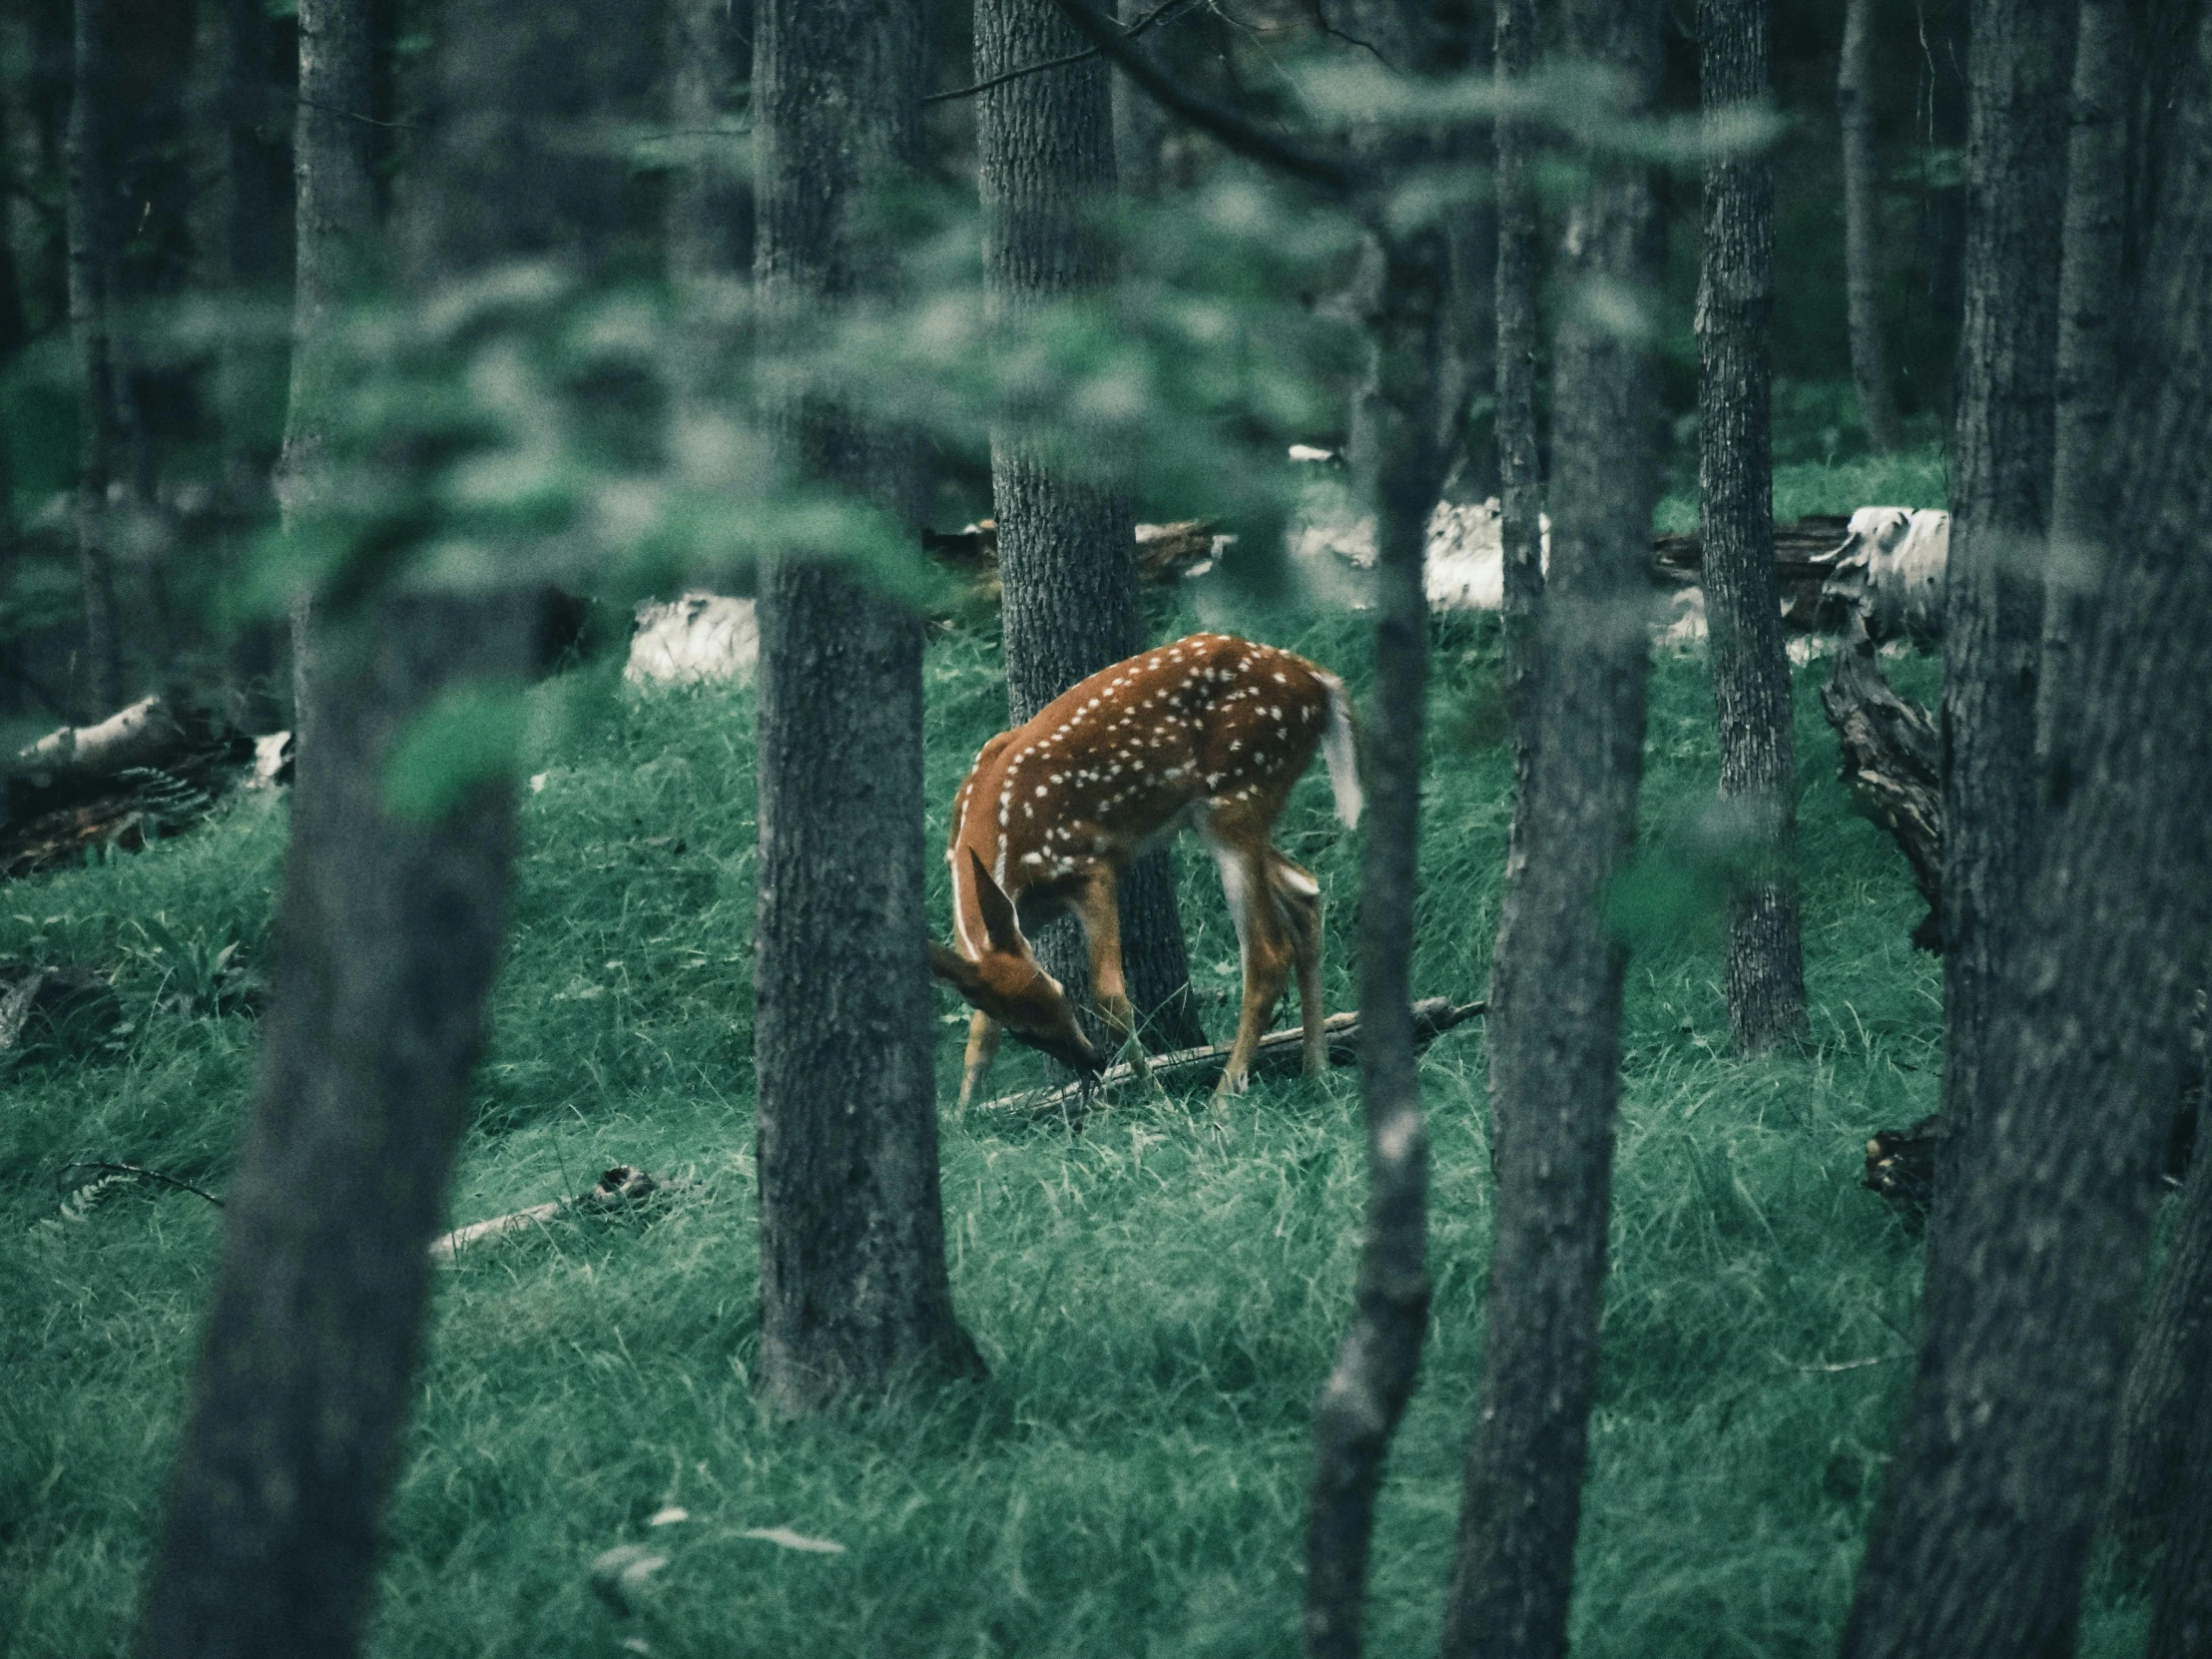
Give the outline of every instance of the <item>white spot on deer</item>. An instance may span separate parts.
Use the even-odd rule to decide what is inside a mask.
[[[1055,786],[1061,784],[1065,781],[1065,774],[1054,774],[1050,776],[1050,783]],[[1039,794],[1044,793],[1040,787]]]
[[[1282,711],[1279,707],[1271,706],[1268,711],[1271,718],[1280,723],[1283,719]]]
[[[1048,787],[1044,785],[1037,785],[1034,790],[1034,795],[1039,798],[1044,798],[1048,793]]]
[[[1045,861],[1044,854],[1040,851],[1032,850],[1022,855],[1021,863],[1026,864],[1042,865]]]
[[[1272,676],[1275,682],[1286,685],[1289,684],[1287,677],[1283,674],[1279,672]]]
[[[1243,746],[1241,740],[1232,740],[1229,747],[1232,753],[1240,751]]]
[[[1025,804],[1024,809],[1025,820],[1033,820],[1034,816],[1033,808]]]

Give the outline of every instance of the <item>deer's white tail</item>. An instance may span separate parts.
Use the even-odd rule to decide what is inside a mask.
[[[1357,738],[1350,698],[1341,680],[1322,672],[1318,677],[1327,689],[1329,698],[1328,721],[1321,745],[1331,783],[1337,815],[1348,828],[1357,827],[1365,803],[1358,769]]]

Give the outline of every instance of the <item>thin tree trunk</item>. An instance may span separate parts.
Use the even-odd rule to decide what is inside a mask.
[[[2070,645],[2092,627],[2085,608],[2095,577],[2085,555],[2106,533],[2112,505],[2105,462],[2121,371],[2118,328],[2122,306],[2128,159],[2128,103],[2133,65],[2133,27],[2127,0],[2081,0],[2073,74],[2056,343],[2049,577],[2043,616],[2036,737],[2038,770],[2050,799],[2063,803],[2080,763],[2067,742],[2072,703],[2078,689]]]
[[[1111,95],[1116,172],[1121,190],[1132,198],[1156,199],[1165,187],[1163,153],[1168,121],[1155,102],[1123,75],[1113,75]],[[1117,19],[1125,31],[1154,12],[1157,0],[1118,0]]]
[[[316,760],[299,775],[277,935],[276,985],[254,1116],[226,1212],[224,1255],[173,1483],[135,1643],[139,1655],[282,1656],[354,1652],[369,1608],[378,1524],[396,1468],[427,1298],[428,1244],[439,1231],[503,930],[512,836],[511,789],[485,781],[435,823],[398,820],[386,802],[393,750],[423,711],[452,689],[527,672],[533,616],[512,598],[424,594],[368,600],[333,638],[314,684]],[[444,20],[430,132],[408,181],[406,300],[417,313],[516,258],[561,263],[585,277],[620,205],[621,160],[578,139],[604,130],[644,60],[624,0],[569,0],[550,9],[513,0],[456,0]]]
[[[1448,233],[1431,232],[1386,249],[1373,347],[1379,558],[1377,689],[1362,738],[1367,786],[1361,907],[1361,1064],[1371,1182],[1354,1322],[1315,1409],[1316,1464],[1309,1523],[1304,1647],[1308,1655],[1352,1659],[1359,1654],[1373,1515],[1388,1443],[1413,1387],[1429,1300],[1425,1268],[1427,1146],[1410,1012],[1426,627],[1422,574],[1427,521],[1440,487],[1447,444],[1456,444],[1438,368],[1451,283]]]
[[[920,617],[806,556],[835,550],[796,548],[769,568],[761,596],[760,727],[761,874],[756,928],[758,1155],[762,1241],[762,1340],[756,1389],[773,1409],[797,1413],[883,1394],[920,1374],[979,1371],[980,1361],[953,1314],[942,1241],[931,1052],[933,1012],[924,961]],[[911,177],[922,157],[918,107],[925,8],[916,0],[763,0],[756,10],[757,268],[768,326],[780,330],[848,296],[885,290],[888,251],[866,243],[859,222],[870,192]],[[774,410],[783,461],[804,476],[873,498],[901,522],[916,522],[922,476],[916,442],[815,402]]]
[[[2100,542],[2095,635],[2083,644],[2079,741],[2087,776],[2049,825],[2016,938],[2021,957],[1989,1056],[1987,1104],[1967,1128],[1950,1188],[1950,1240],[1931,1265],[1919,1377],[1842,1650],[1845,1655],[2028,1656],[2069,1654],[2121,1395],[2127,1326],[2142,1283],[2160,1157],[2186,1060],[2185,1012],[2212,928],[2212,634],[2201,623],[2212,607],[2212,502],[2202,485],[2212,440],[2212,29],[2201,33],[2173,142],[2160,227],[2133,313],[2134,346],[2113,440],[2123,532]]]
[[[1624,958],[1603,916],[1603,891],[1633,845],[1648,658],[1643,572],[1656,496],[1656,373],[1647,348],[1570,302],[1556,342],[1556,501],[1553,565],[1544,595],[1534,707],[1535,738],[1522,839],[1510,854],[1493,973],[1488,1031],[1497,1217],[1489,1285],[1482,1393],[1471,1443],[1442,1651],[1448,1654],[1563,1654],[1605,1266]],[[1564,253],[1569,280],[1656,298],[1661,227],[1650,178],[1632,164],[1601,164],[1586,198],[1575,206]],[[1622,75],[1626,116],[1644,117],[1657,103],[1661,12],[1636,0],[1571,0],[1569,49]]]
[[[1773,305],[1773,182],[1771,162],[1765,155],[1710,158],[1706,164],[1703,272],[1696,318],[1700,353],[1700,490],[1706,599],[1721,751],[1721,799],[1734,830],[1760,859],[1759,872],[1731,904],[1726,983],[1734,1045],[1749,1054],[1804,1036],[1806,1021],[1801,935],[1790,865],[1794,834],[1795,760],[1791,692],[1774,561],[1768,328]],[[1709,121],[1722,121],[1771,103],[1767,0],[1702,0],[1699,17],[1701,101]]]
[[[1837,95],[1842,139],[1846,234],[1845,247],[1848,324],[1853,374],[1869,439],[1877,451],[1896,449],[1901,435],[1881,330],[1878,204],[1880,173],[1873,128],[1873,0],[1847,0]]]
[[[1538,336],[1537,298],[1541,253],[1530,170],[1538,139],[1533,122],[1501,116],[1494,128],[1498,238],[1496,279],[1496,445],[1499,471],[1502,578],[1501,624],[1506,699],[1515,735],[1516,767],[1512,845],[1521,845],[1533,741],[1533,676],[1544,579],[1541,558],[1541,482],[1534,393]],[[1537,27],[1534,0],[1495,0],[1495,74],[1500,95],[1510,98],[1536,67]]]
[[[2197,1133],[2189,1174],[2179,1199],[2172,1242],[2156,1289],[2143,1315],[2128,1370],[2107,1507],[2113,1532],[2132,1553],[2153,1551],[2191,1486],[2182,1479],[2191,1428],[2201,1416],[2208,1386],[2212,1386],[2212,1086],[2200,1092]]]
[[[2010,993],[2002,982],[2011,942],[2005,918],[2018,915],[2036,837],[2035,731],[2053,434],[2052,403],[2058,316],[2058,227],[2065,198],[2065,110],[2074,35],[2071,13],[2030,0],[1974,0],[1970,36],[1965,306],[1952,445],[1951,528],[1946,577],[1941,723],[1945,744],[1942,929],[1946,1054],[1941,1103],[1944,1128],[1931,1228],[1931,1259],[1941,1254],[1952,1147],[1990,1098],[1992,1029]]]
[[[666,218],[669,271],[676,284],[727,278],[750,272],[753,254],[752,182],[742,163],[743,118],[733,109],[734,94],[751,69],[746,60],[751,21],[729,0],[671,0],[668,15],[669,120],[682,161],[672,174]]]
[[[112,712],[123,704],[122,648],[109,496],[122,446],[123,426],[110,326],[115,275],[113,81],[108,0],[74,0],[74,85],[68,128],[68,293],[80,397],[81,450],[74,512],[86,640],[83,692],[94,715]]]
[[[443,600],[389,604],[364,656],[321,686],[320,755],[297,786],[276,952],[276,985],[252,1127],[227,1200],[223,1263],[136,1645],[139,1655],[278,1656],[351,1653],[368,1610],[377,1533],[408,1405],[427,1292],[427,1245],[443,1224],[447,1176],[466,1115],[467,1086],[503,929],[512,815],[503,789],[435,827],[396,822],[383,804],[383,774],[396,734],[438,691],[472,673],[521,668],[520,635],[508,615],[477,615]]]
[[[5,376],[31,337],[12,235],[7,234],[7,214],[0,209],[0,376]],[[14,470],[11,434],[0,429],[0,582],[6,581],[19,547],[14,507]],[[8,101],[9,88],[0,88],[0,178],[11,182],[18,178],[16,157],[12,154],[15,125]]]
[[[249,303],[273,298],[283,275],[280,151],[263,136],[278,86],[274,29],[262,0],[224,0],[221,16],[222,78],[218,96],[222,125],[222,277],[232,295]],[[276,458],[265,443],[260,402],[282,362],[278,350],[242,320],[223,341],[219,375],[225,563],[232,581],[242,579],[247,540],[269,512],[272,490],[271,469]],[[275,630],[259,619],[243,623],[228,653],[229,717],[240,730],[263,733],[281,724],[272,679],[276,665]]]
[[[299,64],[293,144],[295,249],[290,380],[283,445],[274,484],[287,532],[313,513],[325,490],[323,452],[332,397],[345,374],[345,304],[373,277],[381,217],[375,174],[380,156],[379,128],[371,119],[375,69],[373,0],[299,0],[297,12]],[[290,619],[295,747],[302,769],[312,769],[314,630],[312,597],[303,590],[292,598]]]
[[[1129,489],[1121,475],[1079,476],[1060,455],[1003,421],[992,433],[994,504],[997,518],[1010,721],[1018,726],[1080,679],[1136,653],[1144,643]],[[1116,187],[1110,78],[1104,60],[1095,59],[1008,82],[979,95],[977,143],[985,226],[985,280],[990,302],[1002,320],[1016,328],[1029,305],[1102,292],[1114,276],[1110,250],[1085,217],[1104,208]],[[1136,862],[1119,884],[1123,957],[1131,992],[1152,1045],[1173,1049],[1205,1041],[1189,1000],[1188,971],[1169,855],[1164,849]],[[1085,42],[1047,0],[980,0],[975,11],[975,70],[978,81],[1083,50]],[[1036,946],[1047,969],[1076,993],[1087,985],[1087,955],[1072,923],[1047,928]]]
[[[2145,1659],[2203,1659],[2212,1654],[2212,1413],[2200,1408],[2205,1377],[2200,1371],[2197,1380],[2199,1406],[2188,1429],[2184,1459],[2176,1474],[2183,1496],[2152,1583],[2152,1616]]]

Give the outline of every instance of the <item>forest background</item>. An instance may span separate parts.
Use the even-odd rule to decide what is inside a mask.
[[[533,1236],[444,1273],[381,1581],[377,1651],[1277,1652],[1292,1645],[1313,1390],[1347,1322],[1362,1180],[1354,1094],[1334,1080],[1266,1084],[1225,1123],[1175,1099],[1131,1101],[1087,1127],[982,1116],[946,1122],[941,1177],[954,1293],[989,1380],[878,1414],[791,1426],[758,1409],[749,1058],[756,844],[754,699],[744,689],[625,694],[603,660],[541,684],[518,707],[524,846],[490,1053],[473,1086],[455,1220],[516,1209],[622,1161],[686,1177],[695,1195],[642,1218]],[[1575,1646],[1590,1652],[1826,1651],[1842,1624],[1911,1365],[1921,1257],[1913,1230],[1853,1185],[1866,1132],[1930,1110],[1940,1056],[1940,971],[1906,942],[1918,907],[1895,850],[1848,807],[1807,668],[1797,689],[1798,807],[1812,1028],[1802,1052],[1733,1059],[1717,963],[1725,887],[1701,838],[1717,771],[1707,670],[1695,649],[1656,663],[1638,861],[1614,914],[1633,950],[1605,1350],[1576,1581]],[[33,1382],[6,1405],[0,1577],[14,1652],[113,1652],[144,1569],[220,1218],[189,1192],[54,1182],[73,1157],[141,1164],[219,1192],[233,1171],[285,818],[267,798],[241,800],[173,843],[26,882],[0,924],[0,956],[112,968],[125,1017],[88,1061],[24,1055],[8,1076],[9,1363]],[[125,145],[135,176],[117,316],[138,414],[116,453],[144,568],[118,691],[187,684],[266,725],[287,712],[267,500],[253,496],[282,434],[286,120],[235,119],[237,41],[279,70],[295,48],[282,15],[123,7]],[[1833,88],[1841,7],[1777,16],[1777,514],[1945,503],[1944,423],[1960,305],[1961,19],[1955,8],[1876,8],[1882,317],[1904,442],[1876,454],[1851,386]],[[87,441],[68,352],[61,8],[42,3],[5,20],[12,343],[0,397],[9,468],[5,634],[17,731],[112,708],[91,679],[70,503]],[[1432,1645],[1474,1384],[1490,1219],[1480,1032],[1444,1040],[1421,1063],[1435,1141],[1432,1304],[1420,1392],[1394,1451],[1380,1517],[1370,1637],[1380,1651]],[[1415,992],[1470,995],[1486,982],[1513,781],[1494,623],[1435,623]],[[1348,246],[1223,187],[1237,170],[1199,140],[1163,139],[1158,163],[1200,278],[1315,323],[1322,348]],[[1338,442],[1350,369],[1322,360],[1318,388],[1291,386],[1233,452],[1156,478],[1142,516],[1216,510],[1261,542],[1286,491],[1221,482],[1289,437]],[[931,836],[967,756],[1005,720],[996,628],[985,611],[952,605],[924,664]],[[1660,381],[1670,437],[1660,529],[1695,522],[1697,185],[1683,173],[1667,189]],[[1286,602],[1259,579],[1149,597],[1150,638],[1226,624],[1304,651],[1372,688],[1368,625]],[[1310,35],[1304,14],[1223,6],[1182,20],[1175,50],[1192,79],[1266,107],[1272,53]],[[1349,1006],[1354,861],[1313,782],[1281,836],[1335,898],[1330,1005]],[[1202,1018],[1218,1024],[1237,954],[1208,878],[1186,866],[1179,887]],[[664,263],[670,129],[633,153],[617,243],[641,271]],[[2104,1559],[2090,1586],[2083,1649],[2134,1651],[2147,1617],[2138,1562]],[[989,505],[980,427],[938,435],[931,526],[962,524]],[[926,119],[931,171],[955,198],[975,169],[970,100],[946,96]],[[733,550],[679,539],[606,577],[603,612]],[[378,117],[406,142],[405,62],[435,51],[433,31],[401,10]],[[964,17],[945,7],[931,46],[934,92],[970,85]],[[1668,37],[1664,107],[1696,107],[1695,43]],[[1938,664],[1923,655],[1890,665],[1904,688],[1935,702]],[[915,240],[959,235],[958,211],[924,208]],[[941,1002],[940,1078],[965,1015]],[[1479,397],[1465,492],[1484,494]]]

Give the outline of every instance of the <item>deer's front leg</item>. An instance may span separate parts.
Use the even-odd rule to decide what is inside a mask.
[[[1149,1064],[1138,1034],[1137,1013],[1125,985],[1119,935],[1118,884],[1113,871],[1103,868],[1086,883],[1073,904],[1086,941],[1093,1001],[1117,1040],[1117,1048],[1126,1048],[1138,1077],[1149,1080]]]
[[[964,1112],[977,1092],[995,1057],[1002,1034],[1002,1026],[980,1010],[974,1010],[971,1016],[957,1107]]]

